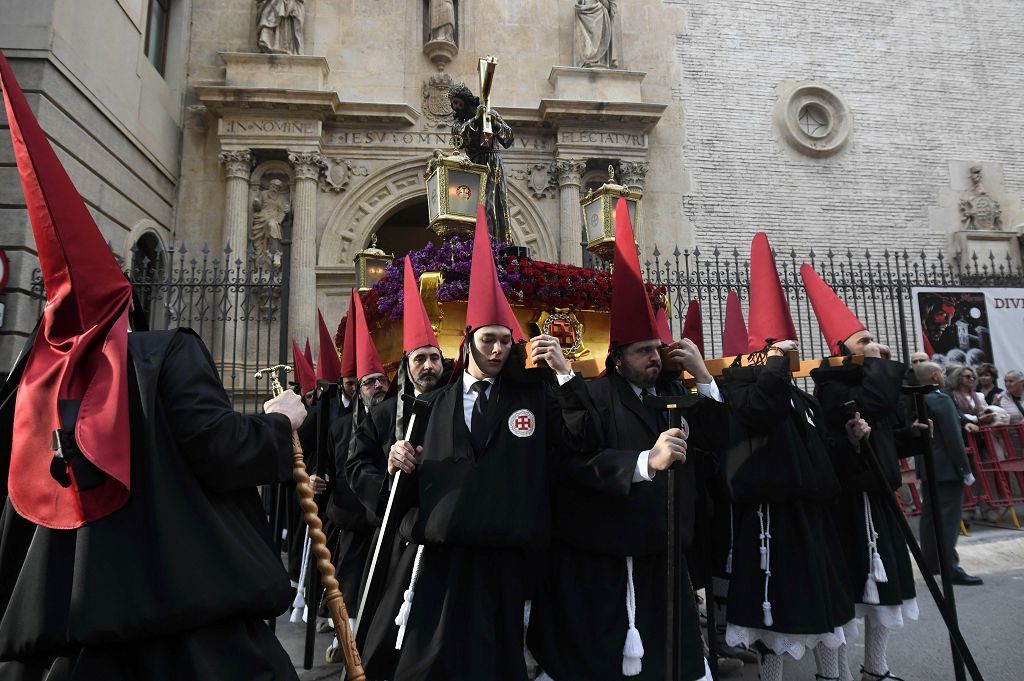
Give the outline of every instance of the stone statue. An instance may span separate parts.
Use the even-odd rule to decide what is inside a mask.
[[[999,202],[981,188],[982,172],[981,166],[975,165],[970,168],[969,177],[972,187],[967,197],[961,198],[959,208],[962,223],[967,230],[982,230],[991,231],[1003,229],[1001,218],[1002,211]]]
[[[574,66],[581,67],[621,68],[621,27],[617,0],[575,0],[575,11],[576,17],[574,41]]]
[[[257,43],[260,51],[273,54],[284,54],[299,55],[304,53],[304,0],[257,0]]]
[[[453,140],[474,163],[488,166],[485,200],[488,228],[491,235],[496,241],[512,242],[509,217],[506,179],[497,143],[506,149],[512,145],[514,136],[511,128],[493,108],[490,113],[492,119],[493,139],[489,144],[482,141],[481,122],[484,111],[479,98],[474,95],[465,84],[457,84],[448,91],[454,119],[452,129]]]
[[[455,27],[456,17],[455,0],[429,0],[429,32],[430,40],[439,40],[456,43]]]
[[[260,191],[253,201],[253,221],[250,235],[254,254],[254,264],[276,267],[280,265],[280,242],[283,237],[282,225],[291,208],[283,181],[279,179],[271,179],[267,188]]]

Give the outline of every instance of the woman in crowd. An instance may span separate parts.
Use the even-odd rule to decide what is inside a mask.
[[[977,366],[978,388],[983,395],[986,403],[990,405],[996,404],[996,400],[1003,391],[1002,389],[998,387],[997,381],[999,374],[998,370],[993,364],[985,362]]]
[[[1009,423],[1014,425],[1024,423],[1024,373],[1018,370],[1013,370],[1006,373],[1004,380],[1007,389],[1001,392],[996,398],[995,405],[1003,408],[1009,414]]]
[[[969,432],[976,432],[980,426],[990,425],[995,417],[993,413],[986,413],[987,405],[984,396],[976,391],[978,381],[977,374],[972,367],[955,367],[947,373],[946,386],[948,391],[955,403],[965,430]]]

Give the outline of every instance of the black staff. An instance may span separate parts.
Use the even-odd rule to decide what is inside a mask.
[[[668,590],[667,625],[667,677],[668,681],[679,681],[683,666],[682,654],[684,630],[679,605],[687,590],[687,572],[679,568],[679,557],[684,553],[679,528],[681,522],[679,511],[683,506],[681,497],[682,489],[678,483],[677,470],[683,464],[677,461],[668,470],[667,521],[667,558],[666,562]],[[669,428],[678,428],[684,432],[684,439],[689,435],[688,428],[682,414],[684,396],[648,396],[644,403],[665,411]],[[713,679],[718,679],[717,660],[717,646],[712,635],[717,628],[714,609],[706,600],[708,631],[709,665]]]
[[[915,537],[905,516],[898,506],[895,497],[891,494],[882,494],[890,511],[898,520],[905,539],[948,630],[954,654],[954,664],[958,653],[965,663],[973,681],[984,681],[975,661],[962,635],[957,622],[955,607],[952,603],[952,589],[950,584],[948,593],[951,598],[948,602],[940,590],[924,559],[923,553]],[[860,446],[875,479],[881,489],[886,489],[885,476],[869,438],[860,441]],[[919,420],[923,416],[922,423],[927,423],[927,413],[924,407],[923,394],[932,390],[934,386],[906,388],[902,390],[915,393]],[[929,484],[934,486],[935,480],[929,442],[925,452],[925,465]],[[858,411],[856,403],[852,400],[844,403],[848,419],[853,419]],[[937,541],[940,561],[945,566],[944,548],[941,541]]]

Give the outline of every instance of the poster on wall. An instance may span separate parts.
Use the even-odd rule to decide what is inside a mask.
[[[917,349],[927,352],[931,358],[941,364],[956,363],[975,367],[984,362],[995,363],[1001,374],[1012,369],[1024,370],[1024,288],[914,287],[912,291],[912,303]]]

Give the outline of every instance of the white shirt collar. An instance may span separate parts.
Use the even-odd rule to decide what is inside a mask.
[[[627,382],[630,386],[638,398],[645,392],[645,389],[638,386],[630,381],[627,380]],[[651,388],[649,389],[652,393],[656,393],[656,388]]]
[[[495,377],[487,377],[483,379],[478,379],[473,376],[466,370],[463,374],[463,390],[464,394],[469,393],[473,385],[479,380],[483,380],[493,385],[496,379]]]

